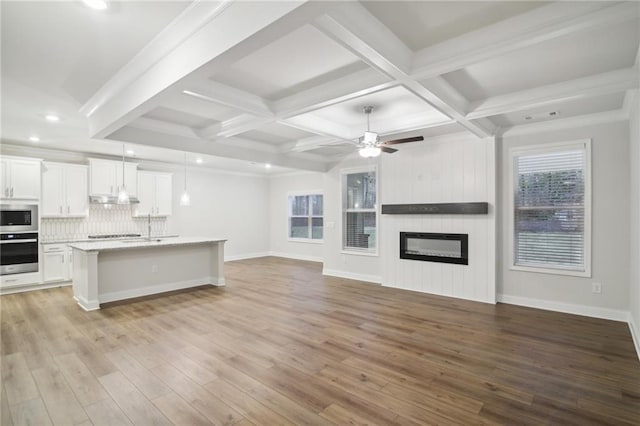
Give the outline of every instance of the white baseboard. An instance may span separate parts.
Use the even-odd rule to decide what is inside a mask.
[[[259,252],[255,253],[241,254],[239,255],[225,256],[224,262],[231,261],[241,260],[270,256],[269,252]]]
[[[628,322],[631,334],[638,357],[640,360],[640,328],[637,323],[636,325],[634,319],[631,313],[629,313],[628,318]]]
[[[289,253],[279,252],[270,251],[269,256],[281,257],[286,258],[306,261],[319,262],[323,262],[323,258],[322,257],[303,255],[293,253]]]
[[[628,311],[582,305],[573,304],[516,296],[501,294],[497,294],[497,301],[499,302],[529,307],[540,309],[579,315],[616,321],[625,322],[629,322],[629,313]]]
[[[4,289],[0,289],[0,295],[3,295],[16,293],[54,288],[71,286],[73,282],[69,281],[60,281],[60,282],[40,284],[27,285],[16,287]]]
[[[373,275],[360,274],[344,271],[334,270],[325,268],[322,273],[324,275],[355,280],[369,282],[378,284],[382,284],[382,277]]]
[[[171,291],[184,289],[204,285],[212,285],[217,286],[224,285],[224,282],[214,277],[205,277],[201,278],[175,282],[162,284],[136,289],[100,294],[99,299],[100,303],[104,303],[127,299],[151,295]]]

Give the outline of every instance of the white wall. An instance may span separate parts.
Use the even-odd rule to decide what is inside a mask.
[[[323,189],[323,175],[319,173],[296,173],[279,176],[269,178],[270,213],[269,239],[270,243],[269,250],[271,255],[301,259],[305,260],[322,261],[323,257],[323,244],[318,242],[307,242],[289,241],[288,236],[288,196],[289,192],[315,191]]]
[[[502,210],[499,240],[501,244],[498,278],[498,299],[507,302],[626,321],[626,313],[629,308],[629,210],[629,130],[626,121],[550,132],[504,137],[499,152]],[[592,278],[586,278],[509,270],[509,255],[506,251],[509,235],[508,211],[511,207],[507,205],[509,185],[508,160],[509,148],[544,143],[567,141],[592,138]],[[602,283],[602,294],[594,294],[591,290],[593,281]]]
[[[203,169],[189,168],[187,174],[188,191],[191,199],[191,206],[180,206],[179,201],[183,191],[184,175],[182,171],[176,171],[173,176],[173,214],[169,220],[169,232],[185,236],[205,236],[225,238],[229,240],[225,245],[225,259],[229,260],[268,254],[269,248],[269,181],[266,177],[216,172]]]
[[[341,208],[341,170],[345,169],[370,165],[379,165],[380,157],[371,160],[350,157],[341,162],[323,175],[324,203],[324,263],[323,274],[378,283],[382,281],[379,255],[366,255],[347,253],[342,253]],[[377,183],[384,179],[382,173],[378,170]]]
[[[381,175],[381,204],[404,204],[470,202],[488,202],[490,206],[488,215],[382,215],[380,236],[383,285],[398,288],[493,303],[495,302],[495,227],[495,142],[493,138],[460,137],[441,140],[431,140],[421,144],[407,145],[393,155],[382,156]],[[417,261],[399,258],[399,235],[401,231],[469,234],[469,265],[464,265]]]
[[[638,354],[640,357],[640,96],[637,92],[630,113],[629,131],[630,145],[630,167],[631,171],[630,190],[631,215],[630,232],[630,281],[629,304],[630,316],[629,320]]]

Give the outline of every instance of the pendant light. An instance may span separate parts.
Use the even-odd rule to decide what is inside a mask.
[[[123,143],[122,152],[122,186],[119,191],[117,200],[117,204],[129,204],[130,202],[129,196],[126,190],[125,181],[125,147]]]
[[[186,152],[184,152],[184,190],[181,197],[180,201],[180,205],[183,206],[189,206],[190,204],[190,197],[187,191],[187,167]]]

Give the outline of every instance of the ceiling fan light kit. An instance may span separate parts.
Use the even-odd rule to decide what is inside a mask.
[[[398,150],[396,149],[388,147],[387,145],[397,144],[410,142],[421,141],[425,139],[421,136],[413,137],[382,142],[380,140],[378,133],[370,131],[370,115],[373,110],[374,106],[364,106],[363,111],[367,117],[367,129],[359,140],[358,147],[360,156],[367,158],[371,158],[379,156],[383,152],[392,154]]]

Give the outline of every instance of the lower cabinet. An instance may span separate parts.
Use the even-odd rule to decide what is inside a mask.
[[[46,282],[67,281],[72,279],[72,249],[65,244],[48,244],[44,246],[43,253],[43,281]]]

